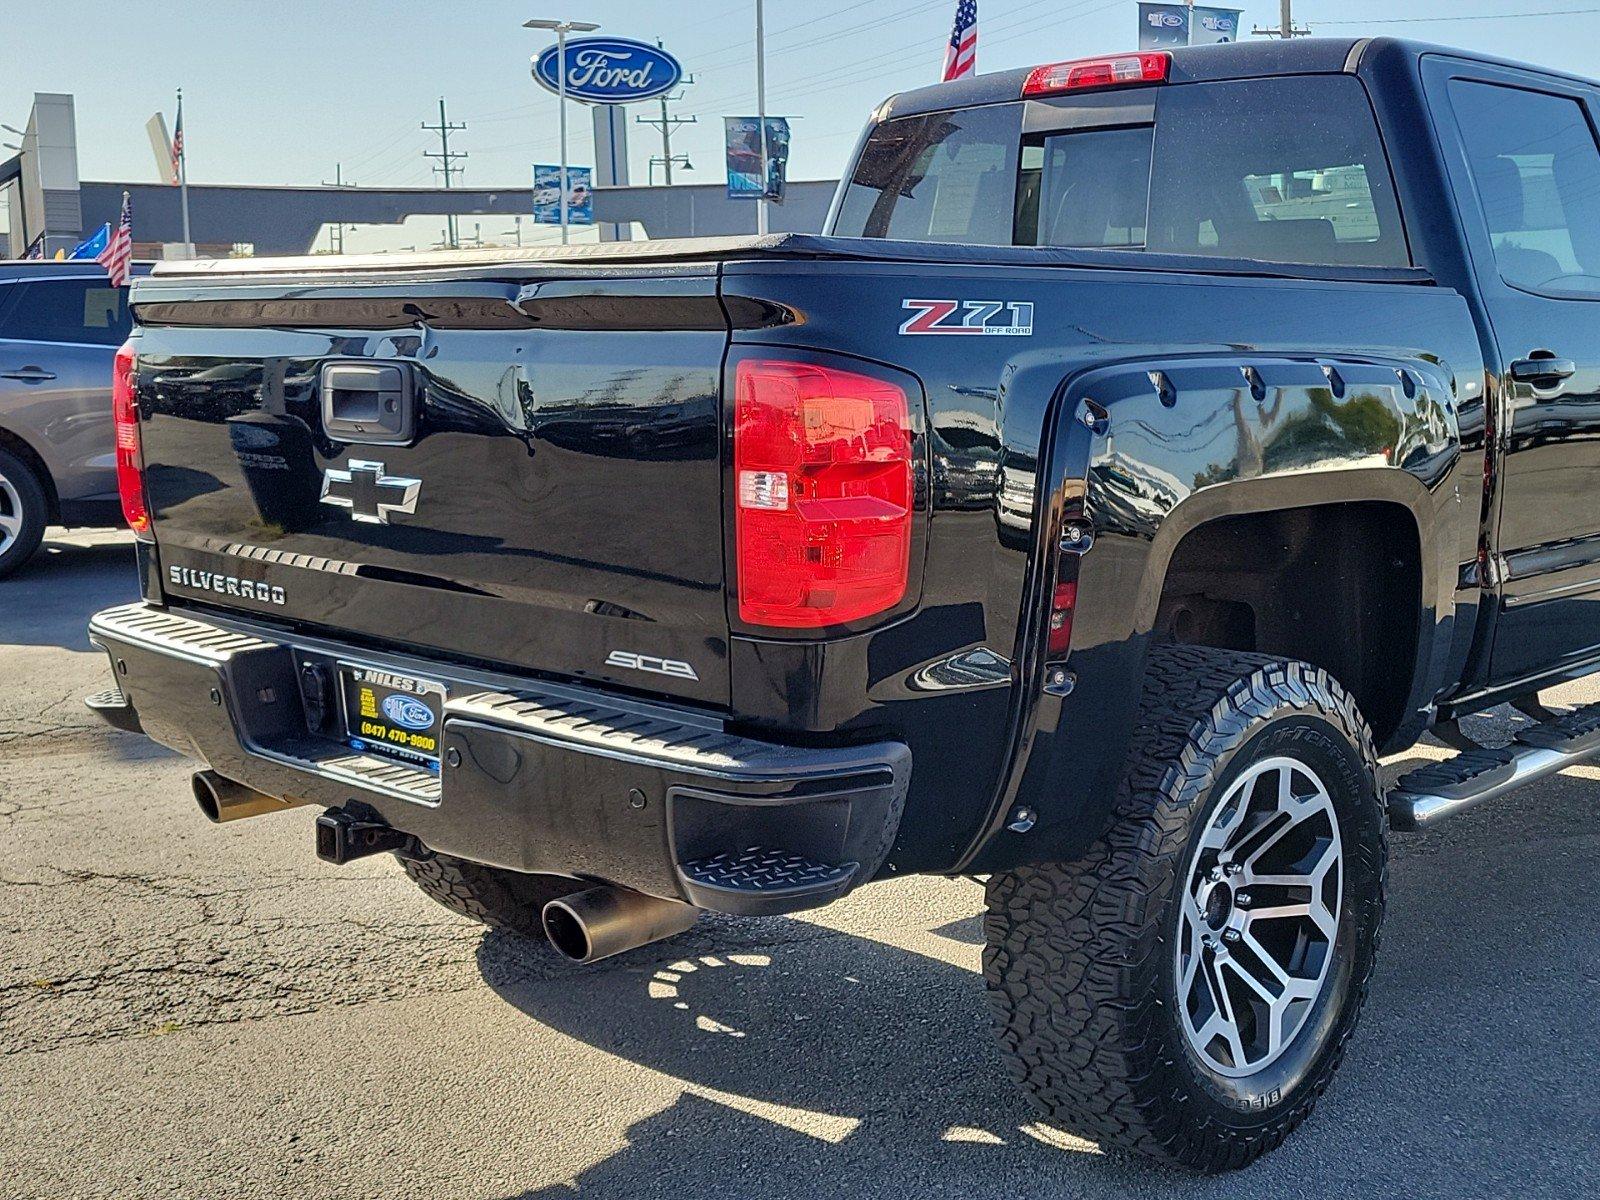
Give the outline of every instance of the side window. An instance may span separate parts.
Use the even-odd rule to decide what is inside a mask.
[[[1006,246],[1012,244],[1020,119],[1019,106],[1012,104],[898,119],[877,126],[864,148],[842,202],[833,231],[836,235]]]
[[[1476,191],[1487,221],[1499,274],[1512,287],[1559,296],[1600,297],[1600,149],[1583,106],[1575,98],[1459,79],[1450,81],[1449,92]]]
[[[0,337],[17,340],[118,345],[127,337],[130,327],[126,291],[92,279],[34,281],[24,284],[0,330]]]
[[[1303,76],[1190,85],[1170,89],[1159,100],[1151,190],[1152,209],[1147,244],[1149,250],[1311,264],[1408,266],[1409,255],[1388,164],[1365,88],[1349,76]]]

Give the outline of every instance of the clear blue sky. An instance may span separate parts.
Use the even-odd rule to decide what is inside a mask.
[[[6,0],[0,122],[21,125],[36,90],[76,94],[81,173],[89,179],[155,179],[156,171],[143,126],[157,108],[171,116],[174,88],[184,87],[190,175],[194,182],[312,183],[332,178],[336,162],[359,184],[423,185],[432,177],[422,151],[438,147],[421,122],[436,120],[438,97],[448,98],[450,119],[469,124],[456,143],[469,152],[464,181],[474,185],[526,185],[531,162],[557,160],[556,101],[528,78],[528,58],[547,37],[519,27],[530,15],[587,19],[618,35],[665,42],[696,79],[674,111],[700,120],[676,134],[673,151],[690,154],[696,169],[680,181],[721,182],[721,118],[754,109],[753,0],[299,0]],[[836,178],[867,113],[883,96],[936,79],[956,0],[767,0],[769,112],[794,117],[793,178]],[[1526,58],[1586,74],[1600,74],[1600,0],[1298,0],[1296,18],[1327,34],[1395,33]],[[1136,39],[1135,0],[980,0],[980,72],[1131,47]],[[368,230],[350,236],[350,249],[378,248],[437,237],[431,218],[427,230]],[[644,181],[647,158],[661,149],[656,131],[636,125],[630,133],[634,180]],[[591,159],[587,114],[574,107],[574,163]],[[1277,20],[1274,0],[1247,3],[1245,24]],[[1485,14],[1562,13],[1566,15],[1464,20]],[[655,116],[654,104],[631,111]]]

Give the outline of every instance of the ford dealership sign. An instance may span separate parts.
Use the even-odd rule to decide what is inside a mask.
[[[657,97],[677,87],[683,76],[682,67],[674,57],[658,47],[630,39],[607,37],[571,39],[566,44],[566,91],[570,98],[596,104],[625,104]],[[541,84],[552,91],[560,91],[558,46],[550,46],[534,60],[533,75]]]

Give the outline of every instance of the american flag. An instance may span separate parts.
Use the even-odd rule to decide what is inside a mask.
[[[132,256],[131,219],[131,201],[128,193],[124,192],[120,219],[105,248],[95,259],[108,271],[110,284],[114,287],[124,286],[129,280]]]
[[[975,73],[975,64],[978,33],[976,0],[959,0],[955,17],[953,30],[946,52],[942,80],[947,82]]]
[[[174,131],[171,146],[171,162],[170,175],[172,185],[178,185],[181,180],[181,169],[184,152],[182,101],[181,89],[178,96]]]

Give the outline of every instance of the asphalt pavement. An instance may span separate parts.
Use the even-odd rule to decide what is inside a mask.
[[[686,938],[584,969],[455,917],[421,896],[388,858],[336,868],[315,860],[307,809],[216,828],[194,811],[185,762],[142,739],[102,728],[80,704],[110,676],[84,635],[92,611],[135,596],[130,550],[120,536],[59,536],[26,572],[0,585],[0,1197],[616,1197],[620,1200],[785,1197],[1598,1197],[1600,1186],[1600,769],[1579,767],[1429,833],[1395,838],[1390,914],[1373,994],[1348,1063],[1309,1123],[1276,1154],[1236,1176],[1203,1180],[1100,1151],[1042,1124],[1005,1078],[990,1037],[978,967],[980,891],[971,882],[919,879],[868,888],[832,908],[794,919],[706,923]],[[1555,695],[1568,701],[1600,698],[1600,687],[1583,683]],[[1505,733],[1503,712],[1481,726]]]

